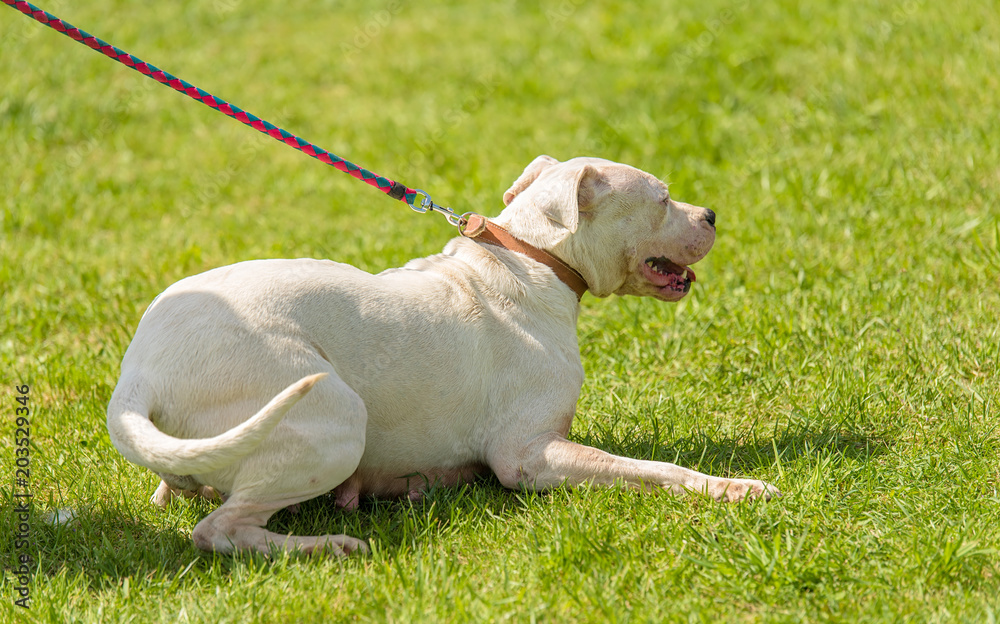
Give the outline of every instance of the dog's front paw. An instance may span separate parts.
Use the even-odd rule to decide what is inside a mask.
[[[709,493],[719,502],[739,502],[745,500],[750,500],[762,497],[766,500],[782,496],[781,492],[774,486],[762,481],[746,479],[720,479],[713,486]]]

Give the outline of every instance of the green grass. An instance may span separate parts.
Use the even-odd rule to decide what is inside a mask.
[[[146,305],[171,282],[212,267],[262,257],[328,257],[377,271],[438,251],[454,233],[440,217],[420,217],[338,172],[257,134],[7,9],[0,9],[0,285],[0,423],[3,566],[0,620],[179,622],[391,621],[996,621],[1000,608],[1000,163],[999,15],[989,3],[728,1],[447,4],[332,2],[288,5],[249,0],[196,3],[50,3],[43,9],[356,163],[429,191],[446,206],[497,214],[502,193],[534,155],[596,155],[636,165],[671,181],[673,196],[716,210],[720,234],[691,295],[676,306],[638,299],[585,299],[578,332],[587,376],[571,438],[609,451],[774,482],[786,495],[770,504],[718,505],[705,500],[586,489],[535,494],[506,491],[492,478],[460,489],[433,491],[425,502],[373,501],[348,514],[319,499],[271,520],[272,530],[298,533],[343,532],[369,540],[373,555],[333,561],[295,557],[215,556],[194,549],[189,532],[213,505],[181,501],[162,513],[147,502],[158,480],[117,455],[104,429],[104,413],[124,350]],[[14,385],[31,384],[34,515],[31,552],[37,560],[30,612],[12,606]],[[80,513],[68,526],[46,524],[42,514],[64,507]]]

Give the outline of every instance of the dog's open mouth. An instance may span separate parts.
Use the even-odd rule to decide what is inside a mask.
[[[646,278],[660,290],[666,292],[671,292],[683,294],[689,291],[691,283],[696,281],[696,276],[693,270],[688,267],[677,264],[664,256],[647,258],[643,265],[643,272]]]

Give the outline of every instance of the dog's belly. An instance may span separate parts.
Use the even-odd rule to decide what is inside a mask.
[[[345,481],[333,490],[337,506],[355,510],[362,496],[391,497],[409,496],[412,500],[419,499],[423,492],[432,487],[450,487],[471,482],[480,475],[489,473],[490,468],[479,462],[451,468],[438,468],[422,471],[414,471],[407,474],[400,474],[372,469],[360,468]]]

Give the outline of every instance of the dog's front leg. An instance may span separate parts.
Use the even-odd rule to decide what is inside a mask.
[[[496,471],[504,486],[534,489],[543,489],[565,485],[573,486],[585,483],[606,486],[625,486],[647,490],[663,489],[678,494],[693,492],[704,493],[720,501],[732,502],[762,496],[767,499],[780,494],[776,488],[762,481],[746,479],[725,479],[707,475],[669,463],[633,459],[613,455],[597,449],[572,442],[554,432],[550,432],[539,436],[528,442],[517,455],[517,461],[503,462],[505,469]]]

